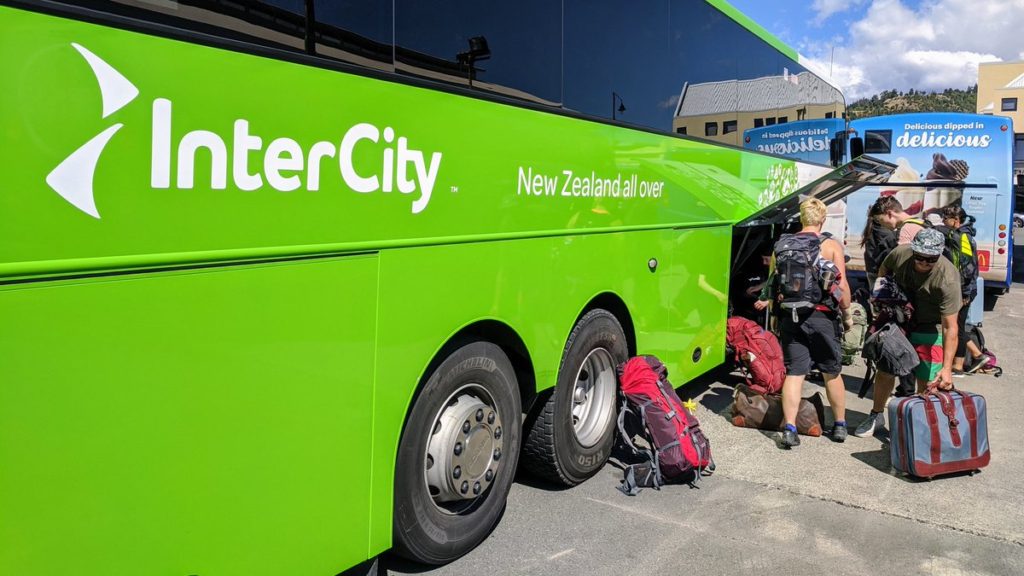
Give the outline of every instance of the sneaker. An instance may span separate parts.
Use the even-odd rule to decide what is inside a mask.
[[[830,433],[830,437],[832,441],[839,443],[843,443],[847,439],[848,433],[847,427],[839,425],[834,425]]]
[[[955,378],[962,378],[966,376],[968,374],[961,370],[954,370],[956,369],[952,370],[952,377]]]
[[[970,367],[965,367],[964,372],[968,374],[973,374],[986,365],[993,359],[986,354],[983,353],[982,355],[976,358],[972,359],[972,363]]]
[[[853,434],[857,437],[870,437],[875,434],[875,432],[881,429],[884,423],[884,418],[882,413],[877,413],[871,412],[857,427]]]
[[[800,440],[797,432],[786,429],[784,429],[781,434],[781,443],[782,447],[787,449],[801,445],[800,444]]]

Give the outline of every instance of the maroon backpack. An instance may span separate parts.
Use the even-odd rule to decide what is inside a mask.
[[[637,356],[618,366],[621,389],[625,397],[619,416],[619,428],[623,441],[638,455],[644,456],[649,462],[626,467],[624,485],[620,490],[631,495],[635,494],[640,486],[658,487],[666,483],[688,483],[692,485],[703,475],[709,475],[714,469],[709,442],[700,427],[696,417],[685,408],[667,378],[667,369],[654,355]],[[626,431],[625,420],[630,413],[638,417],[651,450],[639,448],[632,442],[632,434]]]
[[[763,394],[777,394],[781,390],[785,374],[782,349],[775,335],[748,319],[740,317],[732,317],[727,320],[726,342],[734,351],[734,359],[744,370],[748,386],[754,391]]]

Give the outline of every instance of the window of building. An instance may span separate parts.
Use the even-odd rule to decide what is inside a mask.
[[[676,128],[676,134],[687,135],[687,127],[685,126],[681,126]]]
[[[891,152],[891,148],[892,130],[866,130],[864,134],[864,153],[869,153],[887,154]]]
[[[766,118],[765,124],[769,126],[777,124],[776,123],[776,118],[774,117],[770,117]]]
[[[718,122],[705,122],[705,136],[718,136]]]
[[[723,134],[727,134],[732,133],[737,131],[737,120],[730,120],[723,123]]]
[[[755,118],[754,121],[754,126],[755,128],[759,128],[764,126],[764,119],[762,118]]]
[[[779,125],[780,124],[787,123],[788,121],[788,116],[780,116],[777,121]]]
[[[1017,111],[1017,98],[1003,98],[1001,102],[1001,111]]]
[[[835,117],[835,116],[834,112],[826,112],[825,114],[825,118],[827,119],[831,119]]]

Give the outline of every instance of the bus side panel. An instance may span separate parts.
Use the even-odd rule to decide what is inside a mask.
[[[228,575],[333,574],[366,558],[377,257],[359,257],[11,286],[0,292],[0,574],[44,576],[69,574],[211,574]]]
[[[375,409],[374,464],[371,551],[390,547],[392,499],[395,456],[404,419],[411,406],[413,391],[434,355],[460,329],[479,320],[491,319],[506,323],[522,338],[532,359],[538,390],[555,384],[563,348],[578,316],[592,298],[607,291],[618,295],[627,305],[635,327],[639,351],[664,357],[676,386],[722,362],[729,245],[729,227],[717,229],[667,230],[542,238],[406,249],[381,252],[379,386]],[[696,346],[710,352],[694,363],[690,356]],[[659,261],[655,273],[647,268],[651,258]]]

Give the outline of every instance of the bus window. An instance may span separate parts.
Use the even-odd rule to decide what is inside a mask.
[[[143,21],[153,22],[187,30],[274,47],[298,51],[304,51],[306,33],[304,0],[251,0],[244,2],[208,2],[196,3],[174,2],[155,2],[151,0],[123,0],[116,2],[96,0],[65,3],[104,12],[113,13]]]
[[[887,154],[891,152],[891,146],[892,130],[866,130],[864,136],[864,152],[868,154]]]
[[[314,13],[316,20],[316,54],[323,56],[378,70],[393,71],[394,49],[394,8],[391,2],[363,2],[355,0],[314,0]]]
[[[395,0],[395,21],[396,69],[400,73],[443,81],[547,105],[558,106],[562,103],[561,84],[561,5],[543,0],[525,0],[513,3],[494,3],[484,8],[478,3],[467,0],[448,0],[433,2],[420,2],[413,0]]]

